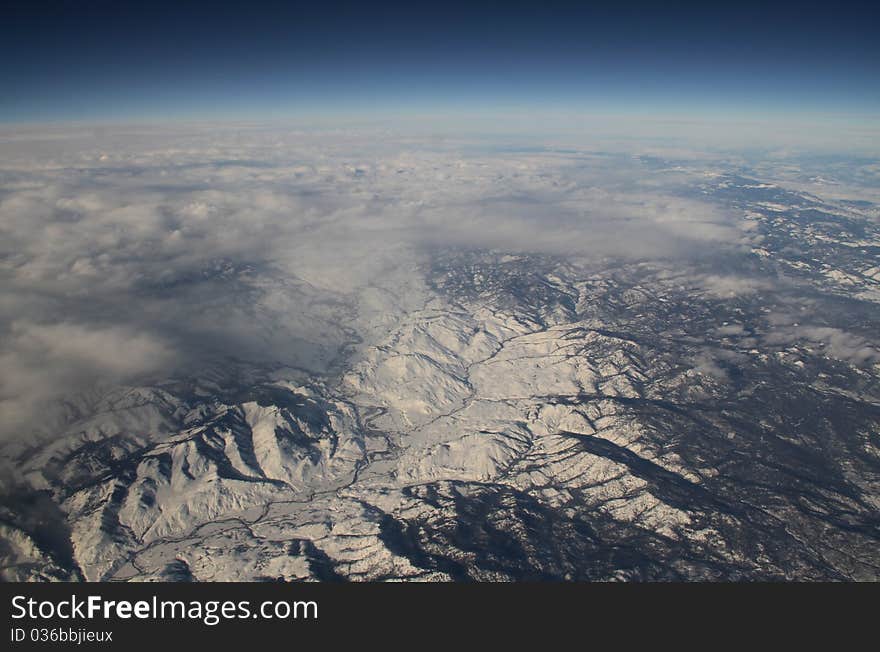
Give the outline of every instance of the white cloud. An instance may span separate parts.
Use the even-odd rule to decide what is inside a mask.
[[[18,409],[23,414],[68,385],[109,380],[120,383],[144,373],[160,374],[203,364],[207,356],[233,354],[240,358],[322,368],[350,335],[345,332],[362,287],[389,282],[394,267],[415,269],[426,249],[447,245],[598,257],[649,258],[704,256],[716,247],[738,246],[744,234],[738,219],[706,203],[673,192],[689,182],[689,172],[648,169],[630,156],[502,150],[483,143],[396,137],[373,131],[312,132],[254,128],[233,132],[208,128],[130,129],[62,130],[37,134],[6,132],[0,168],[0,327],[5,420]],[[707,279],[709,291],[745,292],[745,281]]]
[[[880,362],[880,350],[861,336],[833,327],[791,324],[787,326],[777,326],[763,338],[765,343],[773,345],[783,344],[785,345],[811,343],[817,344],[824,348],[825,353],[831,357],[857,365],[871,364]]]
[[[710,296],[725,299],[754,294],[763,291],[767,291],[777,287],[777,283],[772,283],[766,279],[730,274],[725,275],[719,274],[710,274],[702,276],[697,279],[698,286]]]
[[[14,433],[29,427],[35,413],[47,410],[52,401],[85,388],[90,383],[122,383],[134,381],[146,375],[158,372],[167,373],[173,369],[174,357],[168,346],[154,335],[135,331],[123,326],[105,327],[65,322],[42,324],[19,320],[11,323],[0,348],[0,433]]]

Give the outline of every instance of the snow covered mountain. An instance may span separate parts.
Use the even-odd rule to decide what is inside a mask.
[[[3,578],[31,580],[481,580],[880,579],[880,232],[876,204],[822,200],[790,180],[761,181],[738,173],[703,174],[687,191],[740,216],[737,247],[689,257],[641,253],[650,243],[631,241],[637,255],[577,253],[586,234],[574,233],[575,251],[526,251],[496,243],[401,243],[369,260],[383,269],[347,286],[298,270],[216,263],[194,282],[175,276],[156,289],[154,272],[137,278],[159,308],[163,293],[192,292],[191,311],[172,316],[213,343],[231,341],[230,328],[249,337],[201,367],[184,366],[154,382],[102,382],[53,398],[53,420],[34,436],[9,438],[3,444],[4,479],[0,526]],[[386,181],[380,188],[409,199],[418,183],[395,188]],[[583,201],[572,180],[565,201]],[[520,185],[542,178],[537,165]],[[418,166],[408,174],[426,175],[431,166]],[[171,317],[151,316],[163,329]],[[427,212],[437,195],[420,201]]]

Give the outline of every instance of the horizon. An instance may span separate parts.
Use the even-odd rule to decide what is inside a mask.
[[[257,120],[367,113],[417,115],[432,111],[494,111],[512,106],[531,112],[564,111],[633,115],[762,116],[837,116],[843,119],[876,119],[880,113],[880,85],[875,84],[880,48],[873,32],[878,10],[855,5],[821,16],[796,6],[744,4],[734,8],[689,6],[687,2],[657,8],[648,3],[610,10],[553,3],[535,7],[488,2],[427,8],[392,4],[371,8],[341,1],[320,7],[270,2],[242,8],[234,3],[186,2],[146,7],[92,0],[80,3],[13,3],[0,31],[0,79],[6,91],[0,98],[0,124],[98,121]]]

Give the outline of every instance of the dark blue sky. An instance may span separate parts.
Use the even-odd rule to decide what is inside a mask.
[[[51,2],[6,0],[0,22],[0,121],[165,119],[293,117],[313,113],[354,115],[366,111],[420,112],[544,107],[587,112],[772,114],[778,113],[880,115],[880,12],[871,5],[829,3],[821,10],[805,4],[751,3],[705,6],[695,3],[517,3],[358,3],[188,2],[162,3],[91,0]]]

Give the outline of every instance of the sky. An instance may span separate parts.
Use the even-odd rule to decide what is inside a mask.
[[[535,108],[613,114],[788,115],[811,114],[875,117],[880,113],[880,41],[875,34],[880,12],[870,4],[827,3],[823,8],[791,3],[623,3],[499,2],[439,3],[153,2],[12,0],[5,3],[0,33],[0,123],[175,119],[253,119],[402,112],[483,111]]]

